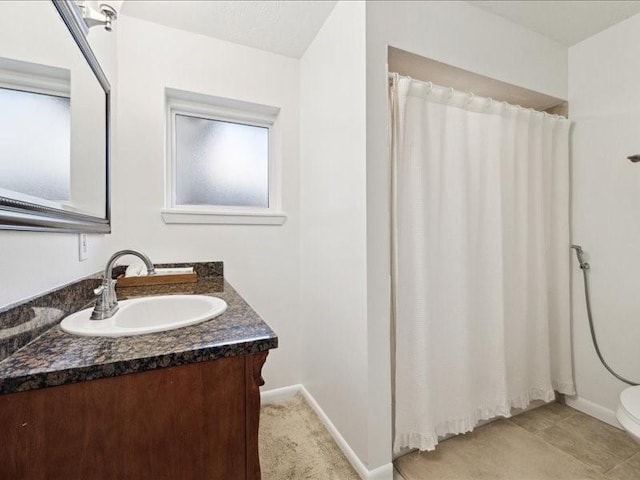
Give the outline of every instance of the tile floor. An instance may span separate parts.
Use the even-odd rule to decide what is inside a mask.
[[[499,420],[479,428],[471,433],[455,437],[440,443],[434,452],[413,452],[398,459],[394,464],[405,480],[640,480],[640,444],[636,443],[622,431],[575,410],[557,403],[553,403],[508,419]]]

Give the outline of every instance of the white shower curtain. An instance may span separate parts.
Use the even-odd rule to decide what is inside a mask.
[[[569,176],[568,147],[570,122],[563,118],[396,76],[392,85],[393,171],[393,276],[395,340],[395,452],[405,447],[433,450],[440,436],[470,431],[480,419],[510,415],[511,407],[523,408],[536,399],[553,400],[555,391],[574,395],[571,363],[569,277]]]

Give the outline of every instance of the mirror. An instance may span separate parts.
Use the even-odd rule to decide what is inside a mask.
[[[68,232],[109,232],[109,100],[110,86],[82,31],[80,14],[72,0],[0,2],[0,229],[37,230]]]

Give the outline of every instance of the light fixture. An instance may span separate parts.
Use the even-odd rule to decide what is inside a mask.
[[[112,24],[117,18],[118,14],[123,2],[122,0],[109,0],[108,2],[90,1],[78,1],[77,3],[82,11],[82,18],[89,29],[96,26],[104,26],[105,30],[112,31]]]

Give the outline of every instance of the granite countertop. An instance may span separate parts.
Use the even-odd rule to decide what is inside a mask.
[[[171,294],[200,294],[216,296],[226,301],[229,307],[222,315],[202,323],[174,330],[130,337],[82,337],[65,333],[56,325],[0,362],[0,394],[17,392],[139,372],[155,369],[259,352],[278,347],[278,338],[272,330],[222,277],[200,277],[197,283],[128,288],[117,291],[119,299],[150,295]]]

